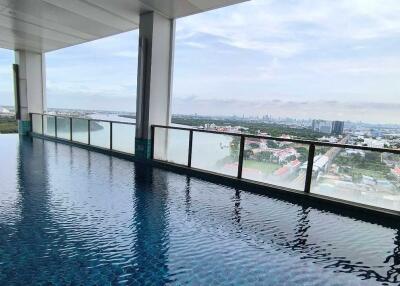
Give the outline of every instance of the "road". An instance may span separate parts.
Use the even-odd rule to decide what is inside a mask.
[[[343,148],[337,147],[331,147],[323,156],[329,157],[328,158],[328,165],[326,169],[327,170],[329,169],[330,165]],[[302,187],[300,186],[304,186],[306,177],[306,171],[302,169],[301,169],[299,174],[297,178],[292,181],[292,187],[298,189]],[[349,138],[349,136],[347,135],[339,141],[336,143],[341,144],[346,144]],[[314,163],[316,162],[317,156],[315,156],[314,159]]]

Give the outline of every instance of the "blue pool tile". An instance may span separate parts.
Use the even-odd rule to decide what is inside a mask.
[[[387,285],[398,285],[400,281],[400,230],[366,222],[246,192],[73,147],[37,139],[0,135],[0,156],[4,167],[0,171],[0,285]]]

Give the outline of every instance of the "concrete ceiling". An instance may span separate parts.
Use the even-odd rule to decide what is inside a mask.
[[[131,30],[137,29],[139,25],[139,15],[146,12],[155,11],[169,18],[178,18],[242,2],[248,0],[0,0],[0,48],[28,50],[39,52],[47,52]]]

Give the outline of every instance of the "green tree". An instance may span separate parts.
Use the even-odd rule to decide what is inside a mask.
[[[306,161],[308,158],[308,148],[304,147],[299,147],[295,148],[298,153],[299,153],[299,157],[298,157],[300,161]]]

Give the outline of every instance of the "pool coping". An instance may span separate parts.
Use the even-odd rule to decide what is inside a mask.
[[[92,151],[138,163],[171,171],[180,174],[187,175],[213,183],[224,185],[232,188],[276,198],[299,205],[316,208],[323,211],[327,211],[344,216],[355,218],[365,221],[393,227],[398,225],[400,220],[400,212],[398,211],[367,205],[313,193],[308,193],[285,187],[273,185],[266,183],[244,179],[196,168],[165,161],[139,158],[131,154],[86,144],[65,139],[32,133],[29,134],[33,138],[37,138],[54,142],[81,148]]]

